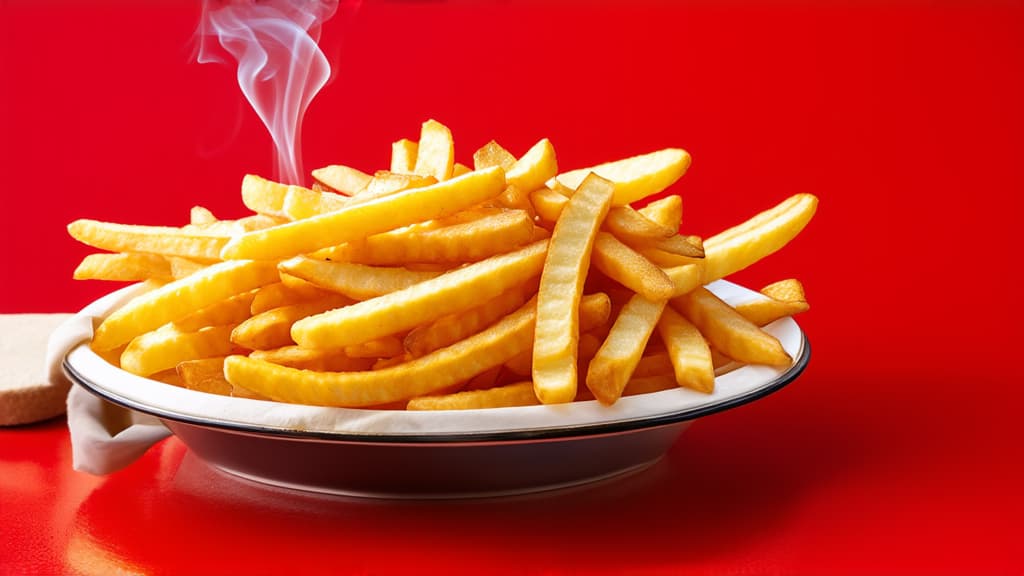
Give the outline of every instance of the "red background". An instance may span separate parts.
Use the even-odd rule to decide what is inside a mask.
[[[341,162],[369,171],[386,166],[392,140],[416,137],[421,121],[434,117],[452,128],[461,162],[492,137],[519,155],[541,136],[551,138],[566,169],[673,145],[693,154],[693,168],[673,190],[683,196],[685,231],[707,236],[797,192],[814,192],[821,201],[816,219],[788,248],[733,279],[754,287],[791,275],[803,280],[813,307],[800,321],[814,348],[806,375],[775,396],[698,422],[652,472],[600,490],[512,504],[379,505],[337,502],[315,506],[295,496],[251,489],[227,495],[207,486],[201,496],[160,480],[191,461],[172,440],[127,470],[100,481],[69,471],[62,423],[2,431],[2,467],[48,486],[28,493],[5,486],[4,515],[21,520],[0,530],[0,565],[67,570],[68,526],[85,528],[107,555],[149,571],[188,572],[200,557],[220,570],[315,565],[388,573],[414,561],[419,570],[531,567],[539,571],[608,569],[726,573],[1022,573],[1020,442],[1019,310],[1015,284],[1024,175],[1017,162],[1024,152],[1024,7],[1018,2],[813,2],[800,0],[655,2],[366,2],[355,16],[338,16],[324,26],[322,44],[336,75],[308,109],[303,142],[306,168]],[[1,312],[73,311],[112,287],[70,280],[76,262],[90,251],[68,239],[63,227],[79,216],[134,223],[182,224],[195,203],[226,217],[242,215],[238,184],[246,172],[272,175],[271,140],[239,93],[231,68],[193,63],[191,43],[200,8],[192,3],[38,2],[0,1],[0,169],[3,191]],[[142,514],[145,534],[125,528],[125,521]],[[172,553],[176,537],[190,553]]]

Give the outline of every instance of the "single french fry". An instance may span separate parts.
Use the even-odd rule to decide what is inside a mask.
[[[197,205],[190,208],[190,216],[189,223],[194,225],[209,224],[218,221],[218,219],[208,208]]]
[[[404,174],[385,171],[377,171],[368,186],[351,198],[350,205],[390,195],[413,188],[420,188],[437,184],[438,180],[432,176],[426,176],[411,174]]]
[[[684,264],[684,265],[665,268],[662,269],[672,282],[674,287],[671,297],[681,296],[700,286],[702,278],[701,263]]]
[[[147,376],[161,371],[175,368],[180,362],[217,356],[225,356],[231,353],[233,348],[229,338],[232,326],[219,326],[205,328],[196,332],[181,332],[170,323],[156,330],[139,335],[130,342],[121,356],[120,365],[123,370],[142,376]]]
[[[328,262],[303,256],[299,256],[279,263],[280,270],[291,276],[297,277],[319,288],[344,295],[356,300],[366,300],[408,288],[439,276],[442,272],[425,270],[413,270],[403,267],[392,267],[372,266],[347,262]]]
[[[309,284],[299,286],[278,282],[261,287],[256,291],[250,306],[251,316],[271,309],[328,296],[331,292]],[[286,273],[285,277],[294,278]]]
[[[675,285],[662,269],[658,267],[607,232],[598,232],[593,248],[592,263],[601,272],[635,292],[650,300],[666,300],[671,297],[675,290]]]
[[[350,304],[351,300],[338,294],[332,294],[327,297],[275,308],[252,316],[237,325],[231,333],[230,340],[238,345],[251,350],[268,350],[294,344],[290,334],[291,326],[300,319],[345,305]]]
[[[290,187],[289,185],[269,180],[254,174],[248,174],[243,177],[241,191],[243,204],[252,211],[261,214],[277,217],[288,218],[283,209],[286,196]]]
[[[810,194],[796,194],[770,209],[763,212],[740,224],[704,240],[705,260],[703,283],[706,284],[729,275],[745,268],[780,249],[800,233],[813,216],[816,210],[818,199]]]
[[[782,366],[790,365],[792,360],[778,340],[742,316],[726,303],[705,288],[697,288],[686,295],[671,299],[671,305],[697,327],[710,344],[731,358],[743,363]]]
[[[624,243],[632,245],[659,240],[673,236],[675,232],[669,227],[655,222],[629,206],[616,206],[611,209],[604,223],[604,228],[613,234]]]
[[[299,345],[314,348],[332,348],[354,344],[407,330],[445,315],[469,309],[540,273],[547,253],[547,241],[539,241],[511,253],[492,257],[443,274],[391,293],[299,321],[292,327],[292,336]]]
[[[475,375],[502,364],[531,345],[536,314],[535,302],[531,301],[519,310],[484,330],[455,344],[416,359],[383,369],[370,371],[325,373],[288,368],[242,356],[229,356],[225,362],[225,374],[228,381],[278,401],[315,405],[358,407],[379,405],[423,396],[467,380]]]
[[[586,294],[580,299],[579,320],[581,334],[593,331],[598,328],[607,324],[611,314],[611,301],[607,294],[600,293]],[[519,354],[505,363],[504,367],[517,376],[528,378],[532,376],[532,348]]]
[[[219,260],[221,251],[231,238],[226,235],[209,234],[201,231],[193,232],[174,227],[130,225],[96,221],[87,219],[79,219],[68,225],[68,231],[71,236],[82,243],[96,248],[113,252],[137,252],[215,260]]]
[[[451,179],[454,165],[454,145],[451,132],[446,126],[433,120],[429,120],[422,125],[415,166],[413,172],[417,174],[435,177],[439,182]]]
[[[267,229],[248,233],[234,238],[225,245],[221,253],[225,259],[252,259],[273,260],[286,258],[394,229],[414,223],[446,216],[494,197],[504,191],[504,173],[496,167],[483,171],[474,172],[430,186],[406,190],[387,196],[349,205],[339,210]]]
[[[571,189],[576,189],[589,173],[593,173],[615,183],[614,206],[625,205],[661,192],[680,178],[690,165],[691,157],[685,150],[670,148],[650,153],[559,174],[556,178],[560,183]]]
[[[702,241],[700,237],[692,235],[683,236],[678,234],[665,238],[652,239],[629,242],[626,243],[634,247],[651,248],[665,253],[692,258],[704,258],[704,251]]]
[[[164,256],[170,267],[171,277],[176,280],[189,276],[211,265],[214,262],[197,260],[182,257],[170,256]]]
[[[417,357],[454,343],[477,332],[520,307],[536,292],[539,278],[535,278],[523,284],[516,286],[481,304],[463,312],[447,315],[415,328],[407,334],[404,340],[404,349],[413,357]]]
[[[136,297],[109,315],[96,329],[93,340],[93,349],[110,350],[128,342],[137,336],[184,317],[194,311],[231,297],[277,281],[279,277],[274,263],[240,260],[215,264],[185,278],[171,282]]]
[[[533,240],[533,222],[524,210],[509,210],[500,212],[464,223],[428,230],[410,232],[403,230],[374,235],[364,240],[348,243],[331,252],[331,259],[378,265],[397,265],[415,262],[456,263],[471,262],[515,249]]]
[[[577,393],[577,343],[579,331],[578,311],[580,299],[589,267],[593,245],[600,226],[610,206],[614,189],[611,182],[594,175],[586,178],[564,208],[555,226],[542,274],[538,295],[538,310],[534,342],[532,375],[537,396],[544,404],[571,402]]]
[[[354,358],[391,358],[403,355],[405,352],[402,339],[394,336],[386,336],[344,347],[345,355]]]
[[[77,280],[84,280],[89,279],[115,281],[141,281],[149,279],[169,280],[172,278],[170,264],[167,259],[157,254],[135,253],[113,253],[91,254],[85,257],[74,270],[73,278]]]
[[[765,286],[760,292],[769,298],[751,301],[736,306],[735,310],[750,321],[759,326],[764,326],[781,318],[794,315],[805,311],[809,309],[802,285],[795,279],[788,279]]]
[[[321,192],[298,187],[290,187],[287,192],[283,201],[282,212],[292,220],[298,220],[335,211],[344,207],[351,199],[343,195],[331,192]]]
[[[235,325],[244,321],[251,316],[251,305],[256,295],[257,290],[252,290],[225,299],[194,311],[183,317],[172,322],[177,329],[182,332],[194,332],[206,327],[226,325]]]
[[[175,368],[176,372],[181,379],[185,388],[198,391],[227,396],[232,395],[232,387],[223,376],[224,355],[215,357],[184,361],[177,364]]]
[[[530,200],[537,215],[543,220],[550,223],[556,222],[561,213],[568,201],[568,197],[548,188],[540,188],[530,193]]]
[[[312,171],[313,178],[341,194],[348,196],[354,195],[365,188],[371,180],[372,176],[354,168],[343,165],[329,165]]]
[[[536,405],[538,401],[534,393],[532,382],[526,381],[493,388],[478,390],[469,390],[442,395],[421,396],[408,401],[406,408],[410,410],[456,410],[479,409]]]
[[[495,141],[492,140],[473,153],[474,169],[479,170],[494,166],[498,166],[507,172],[516,164],[517,159],[509,152]]]
[[[543,187],[545,182],[555,176],[558,171],[557,161],[554,148],[550,141],[544,138],[531,147],[506,173],[506,179],[509,184],[523,191],[528,192]]]
[[[672,194],[651,202],[638,210],[641,215],[656,223],[669,229],[675,234],[679,232],[682,215],[682,198],[676,194]]]
[[[674,373],[675,380],[678,385],[706,393],[711,393],[714,389],[714,370],[710,350],[707,343],[698,328],[671,307],[665,307],[657,326],[658,332],[667,349]]]
[[[305,348],[295,345],[290,345],[274,349],[266,350],[254,350],[248,355],[253,359],[298,369],[325,372],[343,372],[369,370],[373,363],[373,358],[355,358],[347,356],[343,351],[335,350],[322,350]]]
[[[390,164],[390,171],[397,174],[411,174],[416,166],[418,146],[417,142],[412,141],[408,139],[402,139],[392,143],[392,152]]]
[[[638,294],[630,298],[617,317],[609,333],[589,365],[585,382],[587,387],[601,403],[609,405],[617,401],[621,395],[640,360],[649,339],[659,321],[667,299],[650,300]]]

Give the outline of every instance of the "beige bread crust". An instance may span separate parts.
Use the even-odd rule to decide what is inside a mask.
[[[70,384],[64,379],[51,383],[48,379],[48,369],[45,358],[48,338],[60,323],[69,318],[70,314],[2,314],[0,318],[0,426],[10,426],[42,421],[65,413],[66,397]]]

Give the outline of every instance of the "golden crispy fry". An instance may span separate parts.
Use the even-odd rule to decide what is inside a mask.
[[[704,258],[704,251],[701,237],[695,236],[674,235],[669,237],[636,241],[628,244],[635,247],[651,248],[669,254],[693,258]]]
[[[783,366],[789,365],[792,360],[775,337],[762,330],[705,288],[697,288],[688,294],[671,300],[671,305],[697,327],[711,345],[731,358],[743,363]]]
[[[232,395],[232,387],[223,376],[224,355],[196,360],[190,360],[178,363],[175,369],[185,388],[198,391],[227,396]]]
[[[342,165],[330,165],[312,171],[312,176],[318,181],[328,186],[335,191],[346,196],[352,196],[365,188],[371,180],[372,176],[354,168]]]
[[[533,239],[533,222],[524,210],[511,210],[500,212],[464,223],[428,230],[408,232],[404,230],[375,235],[363,240],[348,243],[331,252],[331,259],[367,264],[384,265],[396,265],[415,262],[459,263],[476,261],[520,247]]]
[[[542,187],[546,181],[554,177],[558,171],[557,161],[554,149],[550,141],[546,138],[539,141],[524,154],[506,173],[507,182],[522,191],[529,192]]]
[[[353,196],[351,202],[356,203],[382,197],[413,188],[420,188],[437,184],[438,180],[431,176],[424,176],[412,174],[403,174],[385,171],[378,171],[366,188]]]
[[[350,304],[351,300],[338,294],[332,294],[328,297],[284,306],[265,311],[250,317],[236,326],[230,336],[232,342],[250,350],[268,350],[294,344],[290,334],[291,326],[300,319],[332,309]]]
[[[327,373],[300,370],[283,367],[242,356],[229,356],[225,362],[225,374],[228,381],[278,401],[329,406],[365,407],[399,401],[430,394],[465,381],[478,374],[501,364],[530,347],[536,315],[535,303],[531,301],[519,310],[484,330],[453,345],[408,362],[375,371]]]
[[[207,208],[198,205],[192,207],[190,210],[190,219],[189,223],[193,225],[199,225],[212,223],[218,221],[218,218]]]
[[[462,410],[537,405],[538,401],[534,393],[532,382],[526,381],[493,388],[478,390],[470,390],[441,395],[422,396],[409,400],[406,409],[411,410]]]
[[[669,148],[638,156],[559,174],[556,179],[568,188],[576,189],[589,173],[594,173],[615,183],[614,206],[625,205],[661,192],[680,178],[690,165],[690,155],[683,150]]]
[[[611,302],[607,294],[601,293],[583,295],[580,301],[579,318],[580,332],[584,334],[608,323],[611,313]],[[528,349],[506,362],[504,366],[515,375],[526,378],[532,376],[532,349]]]
[[[121,369],[144,377],[165,370],[172,369],[183,361],[227,355],[231,353],[233,348],[229,338],[232,326],[219,326],[205,328],[197,332],[182,332],[171,324],[167,324],[154,331],[145,333],[133,339],[122,354],[120,360]]]
[[[257,291],[253,290],[230,297],[190,313],[186,316],[173,321],[174,327],[183,332],[195,332],[205,327],[227,325],[234,325],[244,321],[250,317],[251,306]]]
[[[494,166],[498,166],[507,172],[516,164],[517,159],[509,152],[495,141],[492,140],[473,153],[474,169],[479,170]]]
[[[456,342],[475,333],[522,306],[536,290],[540,278],[536,278],[521,285],[516,286],[473,308],[459,313],[446,315],[434,321],[415,328],[404,338],[404,349],[413,357],[418,357]]]
[[[653,263],[664,268],[683,266],[690,264],[699,264],[703,262],[703,258],[696,258],[674,254],[653,248],[640,246],[634,249]]]
[[[268,350],[254,350],[249,354],[250,358],[297,369],[334,372],[369,370],[373,363],[373,358],[353,358],[337,350],[321,350],[304,348],[294,345],[290,345],[279,348]]]
[[[292,220],[297,220],[331,212],[338,210],[345,206],[351,199],[346,196],[331,192],[322,192],[296,187],[290,187],[283,200],[282,212]]]
[[[672,297],[680,296],[685,294],[700,286],[702,277],[702,267],[700,263],[686,264],[679,266],[663,268],[663,272],[667,275],[672,282],[674,286]]]
[[[74,279],[79,280],[89,279],[115,281],[141,281],[149,279],[169,280],[172,278],[170,264],[166,258],[156,254],[134,253],[114,253],[92,254],[85,257],[76,268],[73,275]]]
[[[616,206],[611,209],[604,223],[604,228],[613,234],[624,243],[632,245],[659,240],[673,236],[675,232],[669,227],[655,222],[629,206]]]
[[[422,125],[415,166],[413,172],[420,175],[432,176],[440,182],[451,179],[454,165],[454,144],[450,130],[442,124],[433,120],[429,120]]]
[[[391,358],[402,356],[405,352],[403,344],[403,340],[395,336],[386,336],[376,339],[344,347],[345,355],[354,358]]]
[[[680,196],[673,194],[651,202],[638,210],[641,215],[658,224],[672,230],[673,235],[678,233],[682,215],[682,201]]]
[[[277,217],[287,217],[283,210],[284,202],[290,186],[282,183],[272,181],[253,174],[246,174],[243,179],[241,191],[243,204],[252,211],[261,214]]]
[[[662,269],[658,267],[607,232],[599,232],[594,243],[592,257],[592,264],[605,275],[650,300],[666,300],[672,296],[675,290],[675,285]]]
[[[658,332],[668,351],[669,358],[673,367],[676,384],[701,392],[710,393],[714,390],[714,369],[709,347],[701,333],[693,324],[670,307],[666,307],[657,326]]]
[[[617,317],[607,337],[589,364],[586,379],[586,386],[600,402],[611,405],[618,400],[637,366],[666,304],[667,299],[652,301],[638,294],[630,298]]]
[[[339,210],[260,231],[251,232],[234,238],[223,248],[222,254],[225,259],[242,259],[246,258],[270,260],[286,258],[405,226],[416,222],[443,217],[497,196],[505,188],[504,175],[499,167],[475,172],[434,185],[407,190],[361,203],[353,203]]]
[[[445,315],[469,309],[540,273],[547,251],[547,241],[540,241],[511,253],[492,257],[391,293],[299,321],[293,326],[292,336],[299,345],[312,348],[334,348],[358,343],[407,330]]]
[[[195,273],[209,266],[212,262],[199,261],[182,257],[170,256],[165,257],[169,264],[171,275],[173,279],[180,279]]]
[[[516,209],[525,211],[532,222],[536,214],[528,194],[524,192],[516,186],[510,184],[502,194],[497,197],[497,204],[506,208],[516,210]]]
[[[292,276],[287,275],[283,276],[289,278],[289,284],[278,282],[261,287],[256,291],[250,307],[251,314],[255,315],[271,309],[328,296],[332,293],[302,281],[304,284],[296,285],[291,283]]]
[[[796,194],[774,207],[757,215],[743,223],[722,232],[704,241],[705,263],[703,282],[708,283],[743,269],[780,249],[796,236],[812,218],[816,210],[818,199],[810,194]]]
[[[735,307],[736,311],[758,326],[764,326],[781,318],[794,315],[805,311],[809,309],[802,286],[798,280],[788,279],[765,286],[760,292],[769,298],[748,302]]]
[[[441,272],[424,270],[412,270],[402,267],[378,267],[346,262],[328,262],[300,256],[279,263],[280,270],[292,276],[297,277],[325,290],[336,292],[357,300],[366,300],[408,288],[441,275]]]
[[[221,251],[230,239],[227,235],[210,234],[200,231],[193,232],[174,227],[127,225],[84,219],[79,219],[68,225],[68,233],[78,241],[93,247],[114,252],[139,252],[213,260],[219,260]]]
[[[390,171],[397,174],[411,174],[416,166],[418,147],[418,143],[407,139],[402,139],[392,143],[392,152],[390,166]]]
[[[543,220],[550,223],[555,223],[568,201],[568,197],[548,188],[540,188],[530,193],[530,201],[537,215]]]
[[[279,277],[274,263],[241,260],[215,264],[185,278],[171,282],[135,298],[108,316],[96,330],[93,340],[93,349],[109,350],[128,342],[137,336],[184,317],[194,311],[231,297],[277,281]]]
[[[533,379],[538,398],[544,404],[572,402],[577,392],[577,343],[579,331],[578,312],[580,299],[589,267],[592,248],[600,226],[610,206],[614,189],[613,183],[594,175],[586,178],[572,197],[557,221],[550,243],[547,260],[544,264],[538,295],[538,314],[533,352]]]

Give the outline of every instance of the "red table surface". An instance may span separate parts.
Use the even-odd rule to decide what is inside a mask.
[[[63,420],[0,431],[0,574],[141,572],[154,574],[395,573],[547,573],[1022,574],[1022,496],[1019,359],[1021,315],[1016,284],[1024,190],[1024,4],[1007,1],[804,2],[799,0],[658,2],[367,2],[356,15],[337,16],[324,27],[323,44],[336,76],[309,107],[303,143],[307,168],[340,162],[370,171],[387,165],[392,140],[417,136],[421,121],[433,117],[452,127],[460,161],[493,137],[518,155],[543,136],[554,141],[562,168],[571,168],[676,145],[693,153],[693,167],[672,190],[685,199],[684,229],[710,235],[797,192],[814,192],[822,200],[815,221],[786,249],[733,278],[754,288],[793,275],[804,282],[813,308],[799,320],[813,345],[813,359],[802,378],[769,398],[698,421],[655,467],[641,474],[579,490],[492,501],[392,502],[324,498],[250,485],[213,471],[172,438],[123,471],[99,478],[71,470],[68,434]],[[225,218],[242,215],[238,186],[244,173],[272,174],[271,140],[239,94],[231,68],[192,62],[191,41],[200,6],[190,3],[8,1],[0,3],[0,169],[3,191],[1,312],[72,311],[111,289],[107,283],[71,281],[73,266],[90,250],[68,239],[63,227],[79,216],[134,223],[182,224],[195,203]]]

